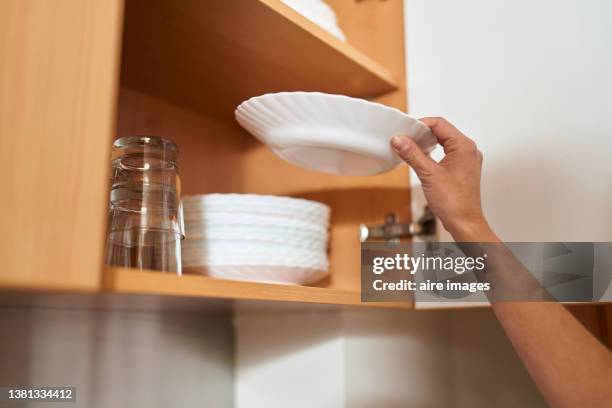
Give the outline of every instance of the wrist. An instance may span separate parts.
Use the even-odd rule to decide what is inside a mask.
[[[456,242],[497,242],[499,239],[490,227],[484,216],[478,216],[474,217],[466,217],[460,218],[450,223],[444,225],[445,229],[451,234]]]

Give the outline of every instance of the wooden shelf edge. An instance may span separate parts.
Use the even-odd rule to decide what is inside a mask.
[[[184,275],[180,276],[151,271],[141,271],[123,268],[106,268],[103,284],[103,290],[108,293],[125,294],[148,294],[190,297],[202,297],[222,299],[272,301],[375,307],[413,309],[413,302],[373,303],[362,303],[360,299],[360,293],[356,292],[315,287],[285,285],[227,280],[195,275]]]
[[[379,63],[372,59],[364,53],[360,51],[348,42],[342,41],[331,34],[290,7],[279,0],[257,0],[261,3],[265,5],[277,13],[282,17],[290,21],[298,27],[316,38],[339,53],[352,60],[375,76],[384,81],[389,88],[384,92],[389,92],[400,88],[400,83],[389,70]],[[370,95],[373,97],[378,95]]]

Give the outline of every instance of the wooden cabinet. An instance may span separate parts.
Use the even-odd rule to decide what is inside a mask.
[[[3,193],[1,219],[3,227],[0,287],[30,290],[58,290],[308,302],[339,304],[360,304],[360,261],[358,224],[380,222],[389,210],[397,211],[405,221],[410,217],[408,172],[406,166],[376,177],[341,177],[306,171],[283,162],[235,123],[232,110],[244,99],[268,92],[299,90],[337,93],[371,99],[406,110],[402,1],[331,1],[348,40],[343,43],[278,0],[231,0],[222,2],[190,0],[63,1],[53,2],[10,0],[0,4],[0,116]],[[322,201],[332,206],[331,276],[313,287],[295,287],[216,280],[194,275],[180,276],[103,267],[110,148],[113,138],[133,134],[161,135],[179,144],[183,194],[230,192],[289,195]],[[410,303],[385,306],[409,307]]]
[[[120,0],[98,1],[64,0],[56,2],[29,0],[10,0],[0,2],[0,186],[0,223],[2,230],[0,241],[0,286],[4,288],[80,290],[101,290],[108,186],[110,143],[114,130],[114,118],[118,85],[120,36],[123,5]]]
[[[44,293],[75,292],[153,295],[157,300],[145,302],[145,307],[156,307],[170,296],[190,298],[240,299],[360,305],[358,223],[378,223],[389,210],[397,212],[404,221],[410,218],[409,174],[405,166],[376,177],[340,177],[306,171],[281,161],[234,122],[233,109],[243,99],[268,92],[298,90],[337,93],[371,99],[403,110],[407,108],[402,0],[370,1],[329,0],[348,39],[345,44],[277,0],[238,0],[216,1],[179,0],[64,0],[52,2],[33,0],[8,0],[0,2],[0,199],[0,260],[0,289],[35,291]],[[178,142],[184,194],[231,192],[290,195],[321,201],[332,206],[331,277],[311,287],[288,286],[218,280],[195,275],[182,276],[104,267],[104,254],[110,149],[113,138],[133,134],[162,135]],[[574,313],[604,341],[609,340],[610,311],[598,306],[573,308]],[[412,303],[383,303],[375,306],[410,308]]]

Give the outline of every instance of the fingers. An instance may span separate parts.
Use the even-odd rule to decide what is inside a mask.
[[[444,149],[445,153],[448,153],[466,147],[470,147],[469,145],[475,143],[444,118],[436,117],[427,117],[419,119],[430,128]]]
[[[436,163],[417,146],[412,140],[405,136],[394,136],[391,140],[391,146],[406,163],[412,167],[420,179],[426,178],[436,171],[438,164]]]
[[[445,119],[440,117],[424,117],[419,120],[424,123],[430,128],[441,144],[445,142],[453,139],[457,139],[466,138],[458,129]]]

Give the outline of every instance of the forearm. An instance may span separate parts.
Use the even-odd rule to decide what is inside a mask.
[[[592,407],[609,406],[612,401],[612,354],[598,341],[558,302],[494,302],[491,307],[536,384],[550,405],[556,407],[568,407],[585,406]],[[458,242],[499,242],[498,238],[483,220],[476,224],[451,227],[451,233]]]
[[[499,302],[492,305],[494,312],[536,384],[549,404],[554,407],[599,407],[610,406],[612,399],[612,354],[584,328],[561,304],[554,302]]]
[[[450,222],[444,226],[453,237],[456,242],[470,242],[493,243],[501,242],[501,241],[490,227],[483,216],[479,217],[475,217],[471,220],[461,216],[456,216],[454,221]]]

